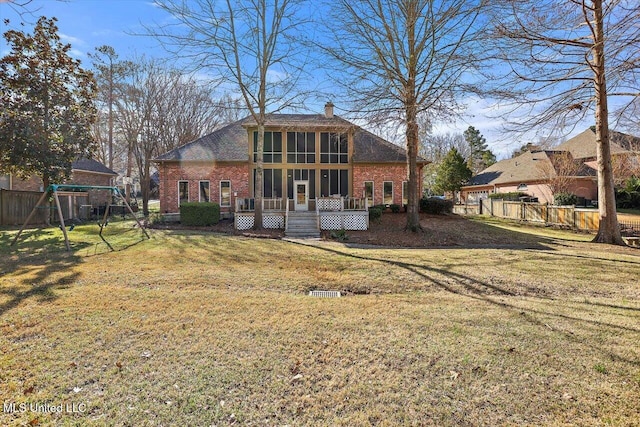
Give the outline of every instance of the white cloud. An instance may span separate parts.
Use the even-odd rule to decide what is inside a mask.
[[[68,35],[63,33],[59,33],[60,38],[62,42],[71,44],[73,46],[86,46],[87,44],[85,41],[76,37]]]
[[[459,119],[452,123],[439,123],[434,126],[434,133],[445,133],[449,132],[462,133],[470,126],[477,128],[485,138],[489,147],[499,159],[510,157],[512,152],[529,142],[537,143],[542,139],[552,136],[558,137],[558,132],[543,126],[537,129],[526,132],[513,132],[506,129],[509,119],[513,119],[517,116],[513,112],[511,106],[476,97],[469,97],[462,102],[467,107]],[[581,132],[590,125],[591,117],[587,117],[584,121],[564,129],[564,138],[572,137]]]
[[[84,57],[85,55],[85,53],[77,49],[73,49],[73,48],[69,50],[69,54],[73,57],[78,58]]]

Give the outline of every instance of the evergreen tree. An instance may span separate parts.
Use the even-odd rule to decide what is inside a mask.
[[[35,174],[41,177],[45,186],[52,182],[64,180],[70,175],[72,162],[80,157],[90,156],[96,147],[90,135],[90,128],[96,117],[96,110],[93,102],[96,92],[96,85],[91,73],[82,69],[79,62],[68,55],[71,45],[61,43],[55,18],[40,17],[32,35],[13,30],[8,31],[3,35],[11,49],[7,55],[0,59],[0,97],[2,108],[0,114],[0,169],[25,177]]]
[[[470,156],[468,160],[468,166],[474,175],[490,166],[496,162],[496,156],[489,150],[485,139],[480,132],[480,131],[471,126],[463,134],[465,139],[470,147]]]
[[[472,176],[472,172],[469,168],[466,161],[454,147],[447,154],[439,167],[435,181],[435,188],[438,192],[443,193],[460,191],[462,185],[466,184]]]

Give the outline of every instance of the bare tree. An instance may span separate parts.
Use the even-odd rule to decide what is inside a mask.
[[[350,0],[338,0],[331,3],[333,11],[332,26],[335,46],[324,48],[338,62],[345,73],[336,73],[344,85],[356,111],[374,120],[396,121],[404,126],[407,153],[408,181],[407,229],[414,231],[420,230],[419,215],[419,180],[417,163],[420,129],[418,118],[425,113],[431,121],[455,111],[457,91],[462,87],[462,77],[474,64],[469,44],[475,37],[480,2],[461,0],[442,2],[427,0],[365,0],[354,2]]]
[[[563,193],[570,193],[576,178],[584,167],[582,163],[578,160],[573,159],[571,153],[567,151],[545,151],[550,161],[541,163],[537,166],[543,174],[547,180],[547,186],[552,194]]]
[[[298,85],[305,63],[305,55],[300,51],[294,35],[301,34],[305,21],[296,11],[300,0],[227,0],[223,1],[207,0],[196,0],[187,3],[181,0],[159,0],[155,3],[173,16],[177,24],[160,28],[148,28],[149,32],[160,40],[166,49],[177,57],[189,59],[193,69],[218,74],[221,81],[234,86],[240,92],[246,108],[257,125],[257,146],[256,177],[254,193],[255,201],[254,229],[262,228],[263,167],[264,129],[268,112],[272,113],[297,104],[301,94]]]
[[[221,124],[219,120],[221,108],[221,103],[213,98],[214,87],[174,70],[167,69],[155,61],[141,60],[136,61],[136,66],[118,95],[116,106],[119,131],[127,143],[128,150],[127,175],[131,176],[134,161],[140,180],[144,215],[148,215],[148,203],[149,197],[152,159],[162,153],[193,140],[216,129]]]
[[[116,93],[116,88],[133,68],[133,64],[129,61],[118,61],[118,56],[113,47],[104,45],[97,48],[95,53],[89,55],[93,60],[93,65],[96,72],[96,78],[100,95],[99,100],[102,106],[106,106],[106,114],[107,124],[106,128],[107,138],[106,150],[101,146],[102,150],[106,152],[104,158],[109,168],[113,169],[114,151],[113,137],[114,125],[114,97]],[[93,129],[100,131],[100,126],[98,123]],[[96,139],[103,145],[104,138]],[[100,133],[95,136],[105,136]],[[99,116],[102,119],[105,115],[103,114]]]
[[[635,2],[624,0],[612,0],[605,3],[601,0],[539,1],[505,0],[497,4],[494,16],[496,45],[492,52],[497,59],[508,65],[509,73],[494,80],[498,88],[493,94],[513,101],[513,107],[523,114],[513,123],[520,129],[533,129],[547,124],[556,129],[572,125],[591,114],[595,116],[598,172],[598,200],[600,223],[594,242],[624,244],[617,223],[610,149],[608,97],[619,96],[629,102],[618,103],[617,112],[622,113],[629,108],[640,93],[637,77],[638,67],[637,53],[640,49],[640,6]]]

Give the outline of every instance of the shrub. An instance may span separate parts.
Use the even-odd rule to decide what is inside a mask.
[[[384,208],[376,205],[369,208],[369,218],[371,222],[375,222],[379,221],[382,215],[383,209]]]
[[[180,207],[180,220],[183,225],[192,226],[208,226],[217,224],[220,218],[220,206],[216,203],[191,202],[189,203],[182,203]]]
[[[149,220],[149,224],[152,225],[156,225],[161,224],[164,222],[162,214],[161,214],[158,212],[153,212],[155,213],[150,213]]]
[[[564,206],[571,205],[576,205],[578,201],[578,197],[575,194],[567,192],[561,192],[554,195],[554,205]]]
[[[425,213],[439,215],[443,215],[447,213],[451,213],[453,209],[453,200],[447,200],[434,197],[429,198],[422,198],[420,201],[420,211]]]
[[[640,208],[640,178],[632,177],[626,181],[624,187],[616,190],[616,203],[618,208],[629,209],[636,209]]]
[[[501,199],[507,201],[519,201],[521,196],[522,197],[530,197],[527,193],[521,192],[509,192],[505,193],[496,193],[490,194],[487,196],[491,199]]]
[[[390,207],[392,213],[399,213],[400,211],[400,205],[396,204],[392,204],[388,207]]]
[[[344,228],[343,229],[337,230],[332,231],[330,235],[331,235],[331,238],[340,241],[345,241],[349,240],[349,237]]]

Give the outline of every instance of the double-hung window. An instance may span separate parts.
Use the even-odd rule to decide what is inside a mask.
[[[189,182],[187,181],[178,181],[178,185],[179,205],[189,202]]]

